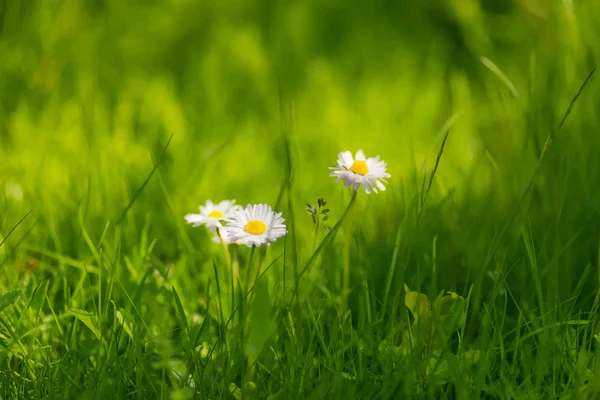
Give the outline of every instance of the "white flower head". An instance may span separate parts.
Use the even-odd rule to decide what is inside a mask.
[[[228,220],[224,230],[227,232],[228,239],[237,244],[243,244],[249,247],[267,245],[281,237],[286,235],[287,231],[282,214],[274,212],[268,204],[249,205],[244,209],[234,210]]]
[[[211,229],[212,233],[213,232],[212,242],[218,244],[222,243],[228,245],[232,242],[227,230],[225,227],[220,227],[218,228]]]
[[[207,200],[205,206],[199,206],[200,214],[189,214],[185,216],[185,220],[190,223],[195,227],[202,225],[205,225],[214,232],[218,228],[223,228],[223,222],[229,217],[231,212],[240,206],[235,206],[235,200],[228,200],[222,201],[215,205],[211,200]]]
[[[329,167],[331,171],[330,176],[337,178],[336,182],[343,180],[346,187],[352,185],[354,191],[357,191],[362,183],[365,192],[369,194],[373,191],[378,194],[378,190],[385,191],[384,183],[388,183],[386,179],[391,176],[387,171],[387,162],[380,160],[379,156],[370,158],[366,158],[362,149],[358,149],[354,158],[350,151],[341,152],[338,156],[337,165]]]

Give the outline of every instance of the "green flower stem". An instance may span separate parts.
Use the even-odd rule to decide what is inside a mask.
[[[352,197],[347,207],[339,221],[335,224],[333,228],[321,242],[317,248],[313,253],[302,270],[298,276],[298,279],[310,268],[316,259],[320,254],[327,244],[332,241],[336,233],[339,229],[356,200],[357,192],[354,192]]]

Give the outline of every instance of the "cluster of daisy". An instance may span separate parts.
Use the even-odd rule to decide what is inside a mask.
[[[268,204],[249,204],[244,208],[235,204],[235,200],[226,200],[216,204],[209,199],[204,206],[199,206],[200,214],[189,214],[185,216],[185,220],[194,226],[206,225],[213,233],[215,242],[243,244],[249,247],[268,245],[286,234],[287,230],[282,214],[275,211]],[[354,158],[350,151],[341,152],[338,156],[337,165],[329,167],[331,176],[337,178],[337,181],[344,181],[345,186],[351,186],[355,192],[362,186],[367,194],[385,190],[386,179],[391,176],[387,172],[387,164],[378,157],[366,158],[363,150],[358,150]]]
[[[205,225],[214,233],[213,241],[218,242],[244,244],[249,247],[267,245],[285,235],[287,231],[282,214],[272,210],[271,206],[265,204],[247,205],[245,209],[235,204],[235,200],[226,200],[215,204],[209,199],[204,206],[200,206],[200,214],[189,214],[185,216],[186,221],[194,226]]]

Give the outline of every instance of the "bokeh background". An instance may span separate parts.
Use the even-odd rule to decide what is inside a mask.
[[[53,273],[57,258],[45,258],[44,251],[80,260],[92,255],[81,228],[97,243],[109,220],[112,226],[145,180],[172,134],[166,157],[119,227],[123,252],[135,251],[143,234],[156,241],[152,253],[165,264],[184,259],[204,260],[213,250],[206,232],[185,226],[183,217],[208,199],[275,203],[288,170],[285,142],[292,144],[294,217],[300,257],[307,259],[314,229],[303,205],[324,196],[336,221],[347,203],[350,194],[328,176],[327,166],[335,162],[338,151],[364,149],[368,156],[380,155],[387,162],[392,176],[387,192],[368,196],[360,192],[353,224],[360,247],[353,248],[353,275],[365,270],[381,296],[397,236],[400,244],[397,291],[404,278],[430,295],[443,288],[465,293],[472,282],[480,282],[475,291],[485,293],[486,274],[504,266],[514,293],[530,291],[533,279],[527,266],[524,237],[533,237],[545,288],[554,300],[568,299],[582,272],[597,260],[600,165],[600,83],[593,79],[552,144],[529,195],[518,208],[517,201],[529,181],[548,133],[557,125],[578,88],[600,58],[600,3],[595,1],[489,0],[359,1],[313,0],[263,1],[120,0],[2,0],[0,6],[0,191],[5,199],[2,217],[3,236],[28,210],[33,212],[0,251],[14,261],[18,274],[8,273],[4,289],[22,283],[27,257],[36,256],[47,273]],[[445,130],[451,130],[419,227],[415,224],[423,176],[432,170]],[[483,64],[481,57],[491,60],[513,84],[512,88]],[[201,261],[180,271],[180,279],[206,270]],[[431,274],[434,237],[437,248],[437,272]],[[284,200],[279,207],[289,219],[290,209]]]

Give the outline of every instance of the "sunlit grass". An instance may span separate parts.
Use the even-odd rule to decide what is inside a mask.
[[[449,398],[537,398],[592,399],[600,396],[599,327],[600,238],[599,77],[592,77],[562,124],[571,100],[598,62],[600,5],[594,2],[478,1],[377,4],[294,1],[285,3],[181,1],[138,2],[100,1],[26,2],[8,1],[0,11],[0,396],[7,398],[163,398],[168,399],[271,398]],[[183,218],[208,199],[235,199],[239,205],[269,203],[285,217],[288,234],[268,247],[222,246],[207,229],[190,227]],[[339,151],[360,149],[386,160],[391,177],[384,193],[356,195],[327,175]],[[316,207],[325,199],[328,219],[317,221],[307,202]]]

